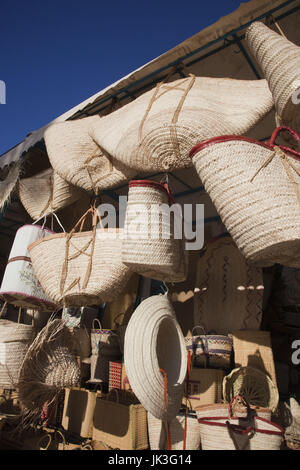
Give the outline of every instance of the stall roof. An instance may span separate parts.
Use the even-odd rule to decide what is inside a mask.
[[[253,73],[250,78],[259,78],[259,74],[241,43],[241,32],[252,22],[256,20],[263,20],[272,15],[277,20],[283,19],[300,10],[300,0],[253,0],[242,3],[238,9],[170,50],[109,86],[95,94],[52,121],[40,129],[30,133],[26,139],[5,153],[0,156],[0,164],[1,168],[17,160],[36,144],[43,140],[45,129],[54,123],[72,119],[76,119],[99,113],[107,114],[108,109],[112,110],[115,101],[124,101],[124,104],[137,96],[150,87],[167,73],[171,67],[177,66],[177,73],[182,76],[182,64],[189,66],[215,53],[220,52],[230,45],[237,44]],[[219,76],[226,76],[222,70],[222,62]],[[286,31],[288,38],[290,31]]]

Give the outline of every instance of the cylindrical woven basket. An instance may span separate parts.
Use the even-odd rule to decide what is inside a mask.
[[[51,164],[56,172],[67,181],[88,191],[92,191],[97,194],[100,190],[112,188],[131,179],[137,172],[114,159],[101,148],[97,144],[90,135],[90,129],[93,123],[99,119],[99,116],[92,116],[86,118],[54,124],[47,129],[44,135],[47,151]]]
[[[293,446],[300,448],[300,405],[298,401],[294,397],[290,397],[288,409],[289,413],[289,422],[285,430],[285,438],[289,446]]]
[[[279,128],[274,131],[270,142],[261,142],[244,137],[230,136],[223,136],[203,142],[194,147],[190,154],[196,169],[222,220],[239,248],[247,259],[261,266],[269,266],[276,263],[294,267],[300,267],[300,249],[300,192],[298,188],[300,181],[300,153],[282,146],[275,145],[276,138],[281,130],[286,130],[299,142],[300,136],[290,128]]]
[[[222,398],[222,383],[225,374],[223,370],[215,369],[191,368],[189,376],[186,380],[186,393],[183,402],[190,406],[193,411],[200,406],[204,405],[208,405],[220,402]]]
[[[211,240],[202,252],[197,264],[197,269],[194,299],[194,324],[203,326],[207,332],[213,331],[218,335],[227,335],[238,329],[256,330],[260,328],[262,316],[263,288],[263,274],[261,269],[250,264],[237,248],[231,237],[224,235]],[[230,345],[228,338],[227,352]],[[227,364],[229,358],[227,353]]]
[[[254,22],[247,28],[245,39],[250,50],[260,67],[264,75],[267,80],[274,99],[277,115],[277,122],[281,125],[288,125],[300,133],[300,117],[298,109],[299,103],[293,103],[293,93],[300,88],[300,84],[299,80],[300,74],[300,48],[293,43],[260,22]],[[299,93],[295,97],[299,100]]]
[[[264,417],[269,415],[270,410],[251,409],[248,404],[246,410],[234,412],[232,410],[232,406],[234,402],[238,397],[234,397],[226,410],[222,404],[209,407],[200,407],[197,413],[200,431],[201,443],[202,450],[280,450],[283,439],[284,430],[276,424],[271,422],[269,418]]]
[[[195,326],[192,332],[192,336],[185,337],[185,339],[187,350],[191,352],[192,366],[197,367],[228,368],[230,365],[231,356],[233,345],[232,337],[221,335],[205,334],[204,328],[199,326]],[[200,335],[193,335],[196,329],[202,330],[204,334]]]
[[[242,395],[250,405],[252,405],[264,408],[270,408],[273,412],[277,409],[279,398],[278,390],[276,386],[268,375],[256,368],[247,366],[248,367],[242,367],[235,369],[228,375],[223,378],[223,397],[226,402],[229,403],[235,395]]]
[[[93,323],[93,328],[91,331],[91,349],[92,353],[91,360],[91,375],[90,382],[102,382],[109,383],[109,361],[115,361],[121,358],[121,354],[118,336],[114,330],[108,329],[103,329],[99,320],[95,319]],[[97,321],[99,325],[99,328],[95,328],[95,324]]]
[[[34,339],[36,332],[34,326],[27,325],[20,323],[16,323],[8,320],[0,319],[0,326],[0,388],[15,389],[18,383],[20,370],[23,360],[30,345]]]
[[[171,198],[168,186],[149,180],[132,180],[129,185],[128,199],[124,229],[124,239],[122,249],[122,261],[132,270],[144,276],[168,282],[183,282],[187,276],[188,261],[184,246],[184,241],[180,227],[180,239],[176,239],[175,229],[177,221],[181,222],[177,216],[170,216],[169,208],[173,202]]]
[[[62,233],[50,236],[30,245],[29,250],[35,272],[41,284],[50,297],[58,303],[67,306],[100,305],[104,302],[113,300],[121,294],[130,276],[130,270],[121,261],[122,229],[109,228],[105,229],[96,229],[95,209],[89,209],[93,216],[93,231],[75,233],[76,227],[84,221],[88,213],[81,218],[70,233]],[[39,262],[43,258],[43,263]]]
[[[148,426],[148,433],[151,450],[167,450],[167,436],[165,422],[156,418],[149,413],[147,414]],[[184,450],[185,414],[184,411],[177,414],[177,416],[173,419],[169,425],[169,429],[171,440],[171,450]],[[186,441],[185,450],[198,450],[200,447],[200,429],[196,414],[188,411],[186,430]]]
[[[124,351],[124,357],[125,367],[132,390],[146,410],[159,419],[173,420],[180,408],[183,394],[183,388],[187,367],[187,354],[183,336],[171,303],[166,296],[159,295],[147,298],[137,308],[133,314],[126,329]],[[161,371],[166,372],[167,385]],[[167,390],[167,413],[165,403],[165,394]]]
[[[32,177],[19,180],[18,187],[18,193],[21,201],[26,210],[33,220],[36,220],[44,215],[54,212],[73,203],[79,199],[82,193],[82,192],[78,187],[71,185],[65,180],[60,177],[52,168],[50,168]]]
[[[152,172],[169,171],[192,166],[188,154],[191,147],[201,140],[224,134],[241,134],[245,133],[270,111],[273,105],[272,97],[265,80],[237,80],[231,79],[190,76],[167,83],[161,82],[153,89],[143,94],[130,103],[102,118],[96,117],[91,124],[91,135],[101,148],[128,167],[140,172]]]

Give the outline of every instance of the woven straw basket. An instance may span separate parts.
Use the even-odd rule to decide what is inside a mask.
[[[28,349],[20,371],[18,387],[20,402],[26,419],[35,419],[39,417],[43,406],[48,400],[49,404],[63,388],[78,386],[80,381],[80,368],[73,352],[74,348],[74,342],[72,334],[62,321],[57,319],[48,322],[46,326],[36,337]]]
[[[104,302],[113,300],[120,295],[128,280],[130,273],[129,269],[121,261],[122,229],[109,228],[105,229],[96,229],[97,220],[96,209],[91,208],[81,218],[70,233],[61,233],[47,237],[30,245],[29,250],[35,272],[41,284],[50,297],[56,302],[67,306],[100,305]],[[74,233],[78,226],[83,223],[89,212],[93,217],[93,231]],[[43,258],[43,263],[39,262]]]
[[[240,252],[230,236],[220,236],[210,241],[202,252],[197,265],[197,273],[194,300],[194,324],[203,326],[206,331],[213,331],[218,335],[228,335],[234,330],[243,329],[256,330],[260,328],[262,313],[263,287],[263,279],[262,270],[251,265]],[[227,365],[229,358],[228,353],[229,343],[227,338],[227,361]]]
[[[220,402],[222,398],[222,384],[224,376],[224,371],[216,369],[209,369],[191,368],[188,380],[186,379],[187,392],[183,402],[190,406],[193,411],[200,406],[204,405],[208,405]]]
[[[290,397],[288,409],[290,419],[285,431],[285,438],[288,443],[289,447],[294,447],[300,448],[300,405],[298,401],[294,398]]]
[[[181,412],[173,419],[169,425],[169,429],[171,440],[171,450],[184,450],[184,437],[185,429],[186,427],[186,439],[185,450],[198,450],[200,446],[200,430],[196,415],[193,413],[189,412],[187,416],[187,423],[185,427],[185,411]],[[163,421],[156,418],[149,413],[147,414],[148,424],[148,431],[150,446],[150,450],[167,450],[167,436],[165,424]]]
[[[147,298],[137,307],[130,320],[125,333],[124,360],[129,382],[134,393],[146,410],[159,419],[163,419],[167,416],[169,421],[173,419],[180,409],[183,393],[183,388],[187,367],[187,354],[182,333],[176,319],[172,305],[166,296],[160,295]],[[160,370],[166,372],[167,384],[162,374]],[[167,390],[167,412],[166,414],[165,394]]]
[[[53,169],[48,169],[30,178],[21,179],[18,184],[18,189],[19,197],[26,210],[33,220],[36,220],[44,215],[54,212],[73,203],[79,199],[82,193],[80,189],[70,184],[59,176]]]
[[[241,134],[245,133],[270,111],[273,105],[272,97],[265,80],[259,81],[255,80],[251,81],[190,76],[170,83],[160,83],[153,89],[143,94],[132,102],[103,118],[95,118],[91,124],[91,134],[100,147],[125,165],[141,172],[174,170],[191,166],[188,154],[191,147],[201,140],[228,133]]]
[[[300,48],[260,22],[253,22],[246,32],[246,42],[252,54],[255,58],[267,80],[274,99],[276,109],[278,125],[288,125],[300,133],[300,116],[298,108],[299,93],[296,94],[297,103],[293,103],[293,93],[300,88]]]
[[[191,154],[196,169],[219,214],[238,247],[247,259],[262,266],[268,266],[277,263],[293,267],[300,267],[300,249],[300,192],[298,188],[300,181],[300,153],[288,148],[275,145],[276,138],[280,131],[286,130],[299,142],[300,136],[289,128],[282,128],[278,127],[273,134],[269,143],[264,143],[244,137],[228,136],[223,136],[203,142],[192,149]]]
[[[91,375],[90,382],[102,382],[109,383],[109,362],[117,360],[121,357],[121,353],[119,345],[119,339],[115,331],[110,329],[103,329],[98,319],[93,320],[93,328],[91,331],[91,347],[92,351],[91,362]],[[99,325],[99,328],[95,328],[96,321]]]
[[[277,409],[279,398],[278,389],[269,376],[265,373],[253,367],[248,366],[246,367],[242,367],[235,369],[223,379],[223,397],[225,401],[229,403],[235,395],[242,395],[250,405],[266,408],[270,408],[273,412]]]
[[[169,208],[173,202],[167,185],[148,180],[135,180],[130,182],[124,229],[124,239],[122,249],[122,262],[132,270],[144,276],[168,282],[183,282],[187,276],[188,260],[185,251],[183,239],[175,239],[176,234],[174,228],[179,221],[178,216],[170,216]]]
[[[276,424],[270,421],[270,410],[262,409],[252,409],[243,398],[236,396],[232,400],[226,410],[222,404],[209,407],[202,407],[197,410],[197,415],[200,429],[201,443],[202,450],[280,450],[283,439],[284,430]],[[233,405],[238,398],[245,403],[245,409],[241,413],[241,406],[237,412],[233,412]]]
[[[121,183],[130,180],[137,173],[133,170],[116,161],[101,148],[97,144],[90,135],[90,129],[94,121],[101,119],[97,116],[90,117],[61,123],[54,124],[47,129],[44,136],[47,150],[51,164],[55,171],[63,178],[72,184],[83,188],[96,194],[101,190],[115,187]]]
[[[0,322],[0,387],[2,388],[15,389],[18,382],[19,373],[23,360],[28,349],[35,336],[36,332],[35,328],[32,326],[1,319]]]
[[[185,338],[186,346],[188,351],[191,351],[192,357],[192,362],[195,367],[229,368],[230,363],[233,343],[231,337],[222,335],[206,335],[203,327],[197,326],[193,328],[192,335]],[[202,335],[192,336],[196,328],[201,330],[205,333]]]

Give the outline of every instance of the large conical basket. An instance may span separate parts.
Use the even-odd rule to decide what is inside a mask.
[[[275,102],[278,124],[287,125],[300,132],[299,94],[300,84],[300,48],[279,34],[275,32],[260,22],[253,22],[246,32],[246,41],[251,52],[260,66],[264,76],[267,80]]]
[[[268,266],[278,263],[293,267],[300,267],[300,152],[275,144],[276,137],[282,129],[289,132],[295,141],[300,141],[300,136],[290,128],[279,127],[274,132],[270,141],[264,143],[244,137],[232,136],[223,136],[203,142],[194,147],[190,154],[196,169],[222,220],[238,247],[247,259],[261,266]]]

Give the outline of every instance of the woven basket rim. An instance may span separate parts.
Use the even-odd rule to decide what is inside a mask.
[[[252,138],[243,136],[231,135],[224,135],[205,140],[195,145],[191,150],[189,154],[190,158],[193,159],[197,153],[209,146],[214,145],[220,143],[224,143],[232,141],[243,141],[252,144],[258,145],[265,148],[269,150],[274,150],[274,147],[283,147],[281,145],[272,144],[269,142],[262,142]],[[294,156],[293,150],[286,147],[283,148],[284,152],[289,153],[289,149]]]
[[[54,234],[37,240],[30,244],[27,248],[29,252],[36,246],[42,243],[43,242],[49,241],[53,239],[64,238],[68,235],[69,235],[69,232],[65,232],[61,233],[54,233]],[[96,230],[98,234],[101,230],[101,232],[106,233],[112,232],[113,233],[118,232],[122,233],[123,229],[124,228],[100,228]],[[77,232],[72,235],[72,238],[77,238],[85,236],[90,236],[94,233],[91,231],[86,231],[84,232]]]
[[[165,187],[164,187],[162,183],[150,180],[145,180],[131,180],[129,183],[129,188],[136,187],[153,187],[157,189],[159,189],[166,192],[168,195],[168,193]]]
[[[39,303],[46,304],[56,309],[58,305],[53,302],[45,300],[41,298],[29,295],[25,293],[14,291],[8,291],[2,292],[1,290],[0,294],[0,298],[3,297],[5,301],[4,295],[15,296],[20,296],[25,297],[29,300],[37,301]]]

